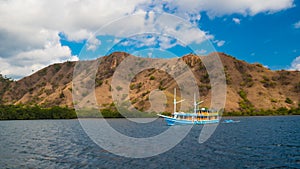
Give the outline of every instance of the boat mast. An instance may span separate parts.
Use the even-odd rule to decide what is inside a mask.
[[[194,92],[194,112],[196,115],[197,111],[197,105],[198,105],[204,102],[205,101],[201,101],[197,103],[196,99],[196,95]]]
[[[174,107],[174,113],[176,113],[176,104],[180,103],[184,101],[184,99],[179,101],[176,100],[176,88],[174,88],[174,103],[173,101]]]
[[[194,114],[196,114],[197,108],[196,95],[194,92]]]
[[[176,100],[176,88],[174,88],[174,103],[173,101],[174,107],[174,114],[176,111],[176,103],[177,105]]]

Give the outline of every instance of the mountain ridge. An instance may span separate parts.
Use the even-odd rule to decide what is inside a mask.
[[[300,99],[300,71],[272,71],[264,67],[260,64],[250,64],[244,61],[238,60],[231,56],[224,53],[213,53],[218,54],[223,64],[226,77],[227,87],[227,93],[225,111],[251,111],[263,109],[275,110],[281,107],[289,108],[298,107]],[[77,62],[65,62],[48,66],[29,76],[23,78],[17,81],[0,81],[0,100],[2,104],[11,104],[40,105],[44,107],[63,106],[74,107],[72,96],[72,83],[74,67]],[[154,69],[148,69],[136,75],[130,86],[130,96],[128,96],[132,104],[139,110],[144,110],[150,108],[149,98],[150,92],[156,89],[163,91],[168,97],[166,111],[172,112],[172,92],[174,87],[176,87],[176,82],[164,72]],[[95,86],[96,96],[99,107],[106,107],[112,103],[111,89],[110,84],[114,73],[119,64],[131,54],[121,52],[114,52],[112,54],[98,58],[99,64],[98,70],[96,75]],[[189,67],[197,79],[200,96],[205,99],[203,106],[209,106],[211,97],[211,87],[209,77],[205,67],[201,61],[201,57],[210,57],[208,56],[197,56],[193,54],[189,54],[177,59],[183,60]]]

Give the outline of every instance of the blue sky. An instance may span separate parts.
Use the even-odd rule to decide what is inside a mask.
[[[215,36],[215,38],[221,40],[211,40],[211,42],[217,51],[229,54],[241,60],[244,60],[250,63],[260,63],[273,70],[287,69],[291,69],[291,64],[295,58],[295,57],[300,56],[300,27],[295,24],[300,21],[300,1],[294,1],[294,6],[288,9],[272,13],[262,13],[252,16],[245,16],[242,14],[234,14],[222,16],[209,17],[206,12],[200,12],[201,19],[195,23],[199,29],[204,30]],[[79,55],[81,48],[85,45],[86,41],[84,40],[79,42],[69,41],[62,35],[61,43],[71,48],[73,55]],[[192,52],[193,51],[179,45],[177,45],[167,50],[174,54],[171,56],[181,56]],[[136,48],[132,49],[127,46],[118,45],[111,50],[107,50],[102,54],[114,51],[125,51],[131,53],[141,49]],[[108,36],[97,37],[103,42],[99,48],[105,50],[106,46],[105,40],[109,39],[113,41],[114,37]],[[147,56],[151,50],[146,51],[137,53],[136,54]],[[155,48],[159,48],[159,46],[149,46]],[[168,12],[167,8],[164,12]],[[164,57],[163,55],[158,57]]]
[[[79,1],[73,0],[60,1],[56,0],[41,1],[37,0],[26,1],[22,0],[0,1],[0,74],[17,79],[27,76],[53,63],[97,58],[113,51],[123,51],[146,57],[156,57],[161,58],[181,56],[192,52],[204,55],[214,51],[224,52],[237,58],[252,63],[258,62],[273,70],[300,70],[300,0],[276,0],[268,1],[254,0],[250,1],[222,0],[184,0],[170,1],[148,0],[83,0]],[[165,13],[172,15],[168,19],[161,17]],[[184,24],[177,22],[182,20]],[[80,52],[83,47],[83,53]],[[156,33],[148,33],[152,31]]]
[[[300,20],[300,7],[299,1],[295,1],[296,7],[272,14],[264,14],[264,13],[253,16],[244,17],[240,15],[234,15],[211,19],[203,16],[199,25],[216,35],[216,38],[226,41],[224,45],[220,47],[216,46],[217,50],[223,52],[227,53],[236,57],[239,59],[245,60],[251,63],[258,62],[263,64],[275,70],[282,69],[288,69],[291,63],[295,58],[295,56],[300,56],[300,28],[295,28],[295,24]],[[241,23],[235,23],[232,18],[238,18]]]

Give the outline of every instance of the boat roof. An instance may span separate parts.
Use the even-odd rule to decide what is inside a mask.
[[[192,113],[178,112],[172,113],[175,115],[188,116],[198,116],[198,114]],[[213,112],[215,113],[211,113],[213,114],[217,114],[217,112]]]

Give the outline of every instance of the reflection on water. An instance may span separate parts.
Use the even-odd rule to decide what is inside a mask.
[[[102,149],[92,142],[84,132],[77,120],[48,120],[26,121],[0,121],[0,168],[99,168],[208,168],[273,168],[280,167],[285,168],[292,167],[296,168],[300,166],[300,116],[282,116],[278,117],[243,117],[235,119],[241,121],[240,123],[224,124],[220,124],[211,138],[206,142],[202,144],[198,144],[198,137],[202,126],[194,126],[186,138],[174,148],[167,152],[153,157],[138,159],[127,158],[114,155]],[[133,137],[147,137],[155,135],[165,130],[169,127],[160,119],[148,124],[138,124],[130,122],[124,119],[110,119],[109,122],[116,130]]]

